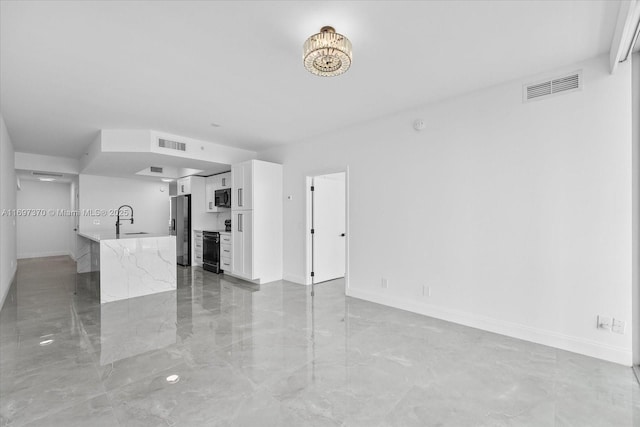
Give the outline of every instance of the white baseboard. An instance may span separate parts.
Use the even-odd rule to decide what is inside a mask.
[[[53,251],[51,252],[42,252],[26,253],[18,254],[17,258],[20,259],[38,258],[42,257],[63,256],[68,256],[72,257],[72,254],[68,251]]]
[[[288,274],[285,273],[283,279],[287,281],[299,284],[306,285],[304,277],[296,275]]]
[[[627,366],[632,366],[632,353],[630,349],[610,345],[578,337],[501,320],[457,310],[449,309],[421,303],[403,298],[389,295],[385,295],[367,290],[349,288],[346,292],[348,296],[369,301],[463,325],[544,345],[609,361]]]
[[[225,270],[223,274],[238,279],[244,280],[244,281],[256,284],[261,284],[260,280],[252,280],[247,277],[241,275],[235,274]]]

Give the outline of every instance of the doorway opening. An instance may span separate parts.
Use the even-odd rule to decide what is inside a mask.
[[[315,291],[315,285],[324,282],[344,278],[345,284],[345,293],[348,286],[348,249],[349,243],[348,220],[348,171],[337,172],[306,177],[307,210],[306,239],[307,256],[305,284],[312,286],[312,296]]]

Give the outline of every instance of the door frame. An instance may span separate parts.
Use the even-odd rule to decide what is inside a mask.
[[[305,176],[305,209],[306,213],[305,218],[305,273],[304,284],[309,286],[312,284],[311,275],[311,246],[312,242],[310,230],[312,221],[311,196],[310,188],[314,177],[338,173],[345,173],[345,269],[345,294],[349,288],[350,268],[349,270],[350,261],[349,251],[350,245],[350,209],[349,176],[349,165],[345,168],[333,169],[324,169]]]
[[[640,52],[631,54],[632,68],[632,141],[631,147],[632,181],[632,289],[631,295],[632,307],[632,322],[631,326],[632,342],[632,365],[637,379],[640,384],[640,170],[640,119],[637,115],[640,111]]]

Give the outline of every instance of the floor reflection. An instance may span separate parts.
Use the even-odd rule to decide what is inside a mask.
[[[150,351],[164,348],[176,343],[177,321],[177,298],[176,291],[169,291],[143,297],[117,301],[100,305],[100,338],[99,343],[95,343],[100,355],[100,364],[104,365]]]
[[[17,279],[10,290],[0,316],[0,425],[14,426],[91,426],[320,425],[415,426],[429,425],[568,425],[627,426],[640,425],[640,390],[629,368],[343,296],[344,282],[338,281],[318,285],[313,299],[308,288],[283,281],[259,286],[194,268],[178,268],[178,288],[174,291],[100,305],[96,275],[75,273],[76,265],[64,256],[20,261]]]

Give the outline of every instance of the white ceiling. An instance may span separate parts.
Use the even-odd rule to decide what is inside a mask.
[[[357,123],[505,81],[517,79],[608,52],[611,43],[619,1],[366,1],[340,2],[284,1],[228,2],[182,1],[100,2],[60,1],[0,2],[0,107],[17,151],[78,158],[101,129],[153,129],[253,150],[300,141]],[[331,25],[351,39],[354,51],[353,67],[341,77],[319,78],[303,69],[301,54],[303,40],[324,25]]]

